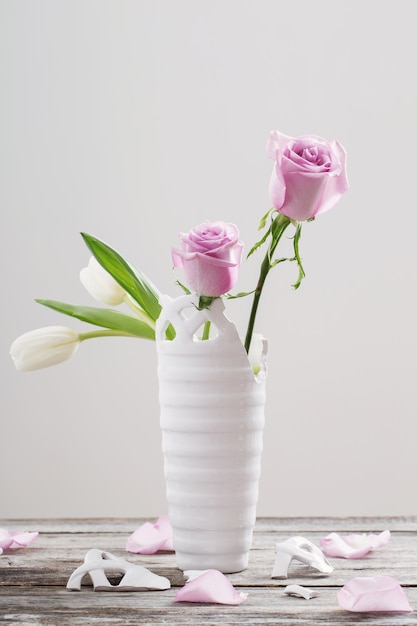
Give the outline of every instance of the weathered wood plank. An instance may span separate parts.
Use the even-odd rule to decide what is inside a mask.
[[[293,534],[303,532],[377,532],[387,529],[405,532],[417,532],[417,516],[400,517],[396,516],[389,517],[313,517],[302,517],[288,518],[284,517],[264,518],[258,518],[255,527],[255,532],[285,532]],[[112,533],[119,532],[131,534],[138,526],[146,521],[155,521],[155,518],[99,518],[37,519],[31,518],[25,519],[3,518],[0,522],[0,527],[13,528],[19,530],[36,531],[54,533],[71,532]]]
[[[237,607],[179,604],[173,602],[177,589],[184,584],[183,574],[176,567],[174,554],[136,555],[125,552],[126,539],[144,520],[0,520],[0,526],[15,530],[40,530],[40,537],[28,548],[4,553],[0,558],[0,623],[24,626],[31,624],[70,626],[94,624],[192,624],[204,622],[208,624],[295,624],[312,626],[318,623],[339,624],[402,625],[417,624],[416,614],[385,615],[351,614],[339,609],[336,599],[337,589],[354,576],[392,575],[403,585],[412,606],[417,608],[417,568],[415,564],[417,549],[417,518],[358,519],[298,518],[294,520],[259,519],[256,526],[249,567],[246,571],[228,576],[233,585],[249,594],[247,602]],[[330,559],[336,570],[327,577],[296,562],[291,565],[288,579],[273,581],[270,577],[275,557],[275,543],[299,533],[318,545],[319,539],[333,531],[344,533],[357,532],[378,532],[386,529],[392,530],[391,542],[360,560]],[[65,586],[72,571],[81,564],[87,550],[95,546],[169,577],[173,588],[165,592],[109,593],[94,593],[88,575],[80,593],[66,591]],[[310,601],[285,596],[282,589],[289,583],[301,584],[320,591],[320,596]]]
[[[138,555],[131,554],[124,551],[125,537],[121,535],[80,533],[75,536],[64,533],[59,535],[43,533],[28,549],[7,552],[0,560],[0,585],[63,585],[73,570],[81,564],[87,550],[94,547],[109,551],[116,555],[149,568],[159,574],[168,576],[175,586],[183,584],[182,575],[177,569],[174,554]],[[334,584],[342,584],[350,577],[360,575],[387,574],[395,576],[402,584],[417,584],[417,569],[415,565],[415,555],[417,551],[417,535],[394,532],[390,541],[387,545],[359,560],[330,559],[335,569],[331,576]],[[257,534],[254,539],[254,547],[251,553],[249,568],[243,572],[232,575],[231,579],[235,585],[272,586],[282,586],[282,581],[270,579],[275,556],[274,548],[275,541],[287,538],[289,534],[269,536]],[[290,568],[290,578],[300,585],[312,580],[316,584],[326,584],[327,578],[294,561]],[[305,533],[306,537],[318,545],[321,534]],[[263,548],[258,545],[269,545]]]
[[[286,596],[281,589],[270,590],[243,588],[248,594],[247,601],[238,606],[229,606],[183,603],[174,603],[175,589],[164,592],[112,593],[96,593],[92,591],[72,592],[46,587],[34,593],[27,589],[12,593],[0,589],[0,622],[15,626],[38,623],[44,626],[75,626],[92,624],[110,624],[114,626],[130,624],[141,625],[167,625],[224,624],[228,625],[235,624],[261,625],[265,624],[311,626],[324,623],[331,625],[339,624],[350,625],[365,623],[370,626],[408,626],[417,624],[416,614],[354,614],[344,611],[338,606],[335,587],[324,587],[317,598],[307,601],[303,599]],[[417,589],[407,589],[407,595],[411,604],[417,605]]]
[[[372,554],[365,558],[356,560],[330,559],[335,569],[329,576],[325,576],[295,561],[290,566],[288,580],[270,579],[274,557],[272,553],[264,556],[260,553],[257,559],[252,557],[248,570],[228,576],[234,586],[281,587],[289,582],[304,585],[325,586],[329,584],[342,585],[348,580],[356,576],[390,575],[395,577],[403,585],[417,585],[417,569],[415,565],[415,552],[392,560],[392,554],[387,547],[378,555]],[[23,559],[18,556],[3,555],[0,560],[0,587],[5,586],[65,586],[70,575],[83,561],[84,553],[80,553],[80,557],[76,559],[53,558],[47,554],[34,559]],[[119,554],[117,555],[144,566],[159,574],[169,578],[173,586],[182,586],[184,582],[182,573],[176,568],[174,555],[158,555],[148,558]],[[86,575],[84,584],[90,585],[89,579]]]

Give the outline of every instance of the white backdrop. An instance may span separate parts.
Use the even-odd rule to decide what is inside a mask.
[[[30,373],[16,372],[8,353],[12,339],[33,328],[59,323],[83,330],[86,326],[34,303],[36,297],[94,305],[77,276],[90,257],[78,232],[86,231],[108,242],[147,273],[163,292],[178,294],[169,253],[179,234],[206,219],[237,223],[247,250],[257,239],[258,218],[270,207],[267,188],[272,164],[265,155],[265,141],[272,128],[293,136],[312,133],[339,140],[347,150],[351,189],[334,210],[305,226],[300,246],[307,276],[298,292],[292,290],[296,267],[276,268],[268,284],[256,328],[270,339],[267,417],[259,515],[355,515],[416,514],[415,480],[417,471],[416,438],[416,230],[415,183],[417,132],[416,38],[412,2],[233,0],[0,0],[0,178],[2,279],[0,517],[65,516],[157,516],[166,512],[159,434],[155,344],[133,339],[99,339],[83,344],[74,358],[56,367]],[[258,257],[243,265],[237,290],[252,289],[259,264]],[[230,303],[229,315],[244,332],[250,300]]]

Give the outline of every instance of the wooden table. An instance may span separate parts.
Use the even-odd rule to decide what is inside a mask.
[[[27,626],[35,624],[45,626],[90,626],[94,624],[127,625],[233,624],[264,625],[270,624],[295,625],[339,624],[402,625],[417,624],[417,518],[357,518],[335,519],[331,518],[259,519],[256,525],[249,569],[228,577],[237,590],[248,593],[248,599],[239,606],[181,603],[173,603],[176,592],[184,583],[182,573],[176,568],[174,554],[136,555],[125,552],[126,538],[145,520],[119,519],[43,520],[0,520],[0,527],[12,530],[40,531],[40,537],[25,549],[6,551],[0,558],[0,624]],[[270,576],[275,558],[274,544],[295,535],[301,535],[318,545],[318,540],[333,531],[341,533],[379,532],[387,528],[393,533],[388,545],[359,560],[330,559],[336,570],[327,577],[293,561],[287,580],[272,580]],[[70,574],[82,563],[86,552],[92,548],[98,548],[147,567],[156,573],[166,576],[171,580],[172,588],[167,591],[135,592],[93,592],[89,576],[85,576],[81,592],[69,592],[65,587]],[[338,607],[336,591],[354,576],[391,575],[401,584],[415,613],[350,613]],[[284,595],[286,584],[300,584],[319,591],[319,596],[310,600]]]

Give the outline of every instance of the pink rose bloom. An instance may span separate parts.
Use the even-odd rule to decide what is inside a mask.
[[[180,233],[181,249],[172,249],[172,257],[174,266],[183,269],[187,286],[198,295],[216,297],[227,293],[236,283],[242,255],[243,245],[239,238],[239,231],[234,224],[219,221],[215,222],[206,221],[190,230],[188,234]]]
[[[329,142],[322,138],[314,135],[293,138],[276,131],[272,131],[267,142],[267,156],[275,161],[270,183],[269,191],[273,206],[284,215],[297,221],[303,221],[311,218],[332,208],[349,188],[346,171],[346,153],[343,147],[336,141]]]

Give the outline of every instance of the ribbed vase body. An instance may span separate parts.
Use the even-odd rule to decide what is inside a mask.
[[[183,296],[173,300],[165,296],[162,301],[163,310],[157,325],[158,370],[162,443],[169,515],[173,529],[177,566],[181,569],[217,569],[225,573],[241,571],[247,567],[256,513],[263,441],[265,390],[265,371],[255,376],[235,327],[223,314],[224,305],[220,299],[214,301],[209,310],[197,311],[194,296]],[[208,319],[216,336],[208,341],[196,340],[196,333]],[[165,340],[165,329],[171,323],[177,333],[173,341]]]

